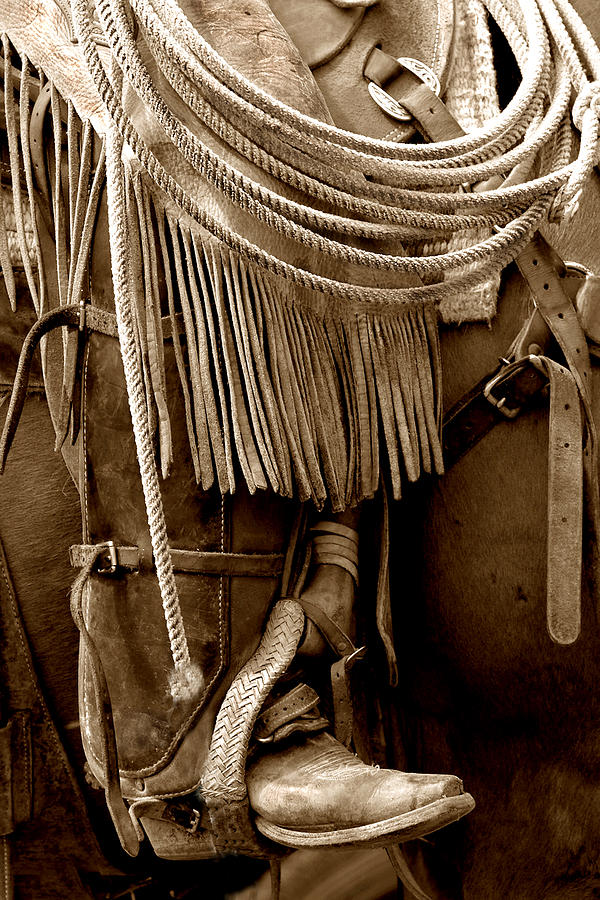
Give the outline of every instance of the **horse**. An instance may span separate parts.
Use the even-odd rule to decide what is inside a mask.
[[[543,463],[532,472],[533,446],[542,453],[544,417],[540,411],[499,427],[460,462],[432,491],[415,490],[392,510],[392,532],[399,545],[392,576],[403,589],[423,599],[405,611],[396,637],[401,665],[400,690],[394,693],[394,702],[419,729],[415,736],[405,727],[404,751],[417,770],[467,772],[485,798],[486,810],[473,812],[463,824],[439,833],[427,859],[421,860],[419,874],[431,882],[431,872],[437,872],[441,885],[427,884],[429,892],[450,897],[462,890],[465,896],[551,896],[549,890],[563,890],[566,876],[581,896],[591,896],[593,875],[586,873],[594,862],[581,858],[579,870],[573,871],[572,835],[558,834],[554,845],[556,868],[532,873],[530,860],[535,859],[535,848],[529,845],[521,870],[494,862],[492,853],[478,854],[478,850],[487,839],[500,846],[509,833],[505,810],[508,781],[503,777],[501,798],[494,796],[498,765],[505,765],[510,752],[534,767],[541,757],[531,755],[531,736],[503,742],[502,733],[512,723],[515,728],[529,715],[528,725],[539,735],[554,732],[558,725],[553,712],[526,696],[515,710],[516,690],[506,692],[506,682],[517,673],[521,683],[525,660],[533,660],[525,675],[548,678],[548,668],[538,665],[545,650],[560,673],[557,684],[581,687],[579,652],[587,631],[593,641],[593,625],[584,619],[583,634],[574,650],[548,647],[540,622],[545,580],[539,523],[543,518]],[[447,407],[491,368],[494,357],[505,353],[523,315],[525,291],[515,275],[504,287],[502,303],[492,332],[473,325],[442,334]],[[488,560],[489,602],[499,604],[516,595],[520,615],[509,635],[516,647],[511,655],[510,642],[502,648],[506,656],[493,657],[503,618],[499,609],[492,623],[473,610],[472,597],[481,595],[482,569],[473,567],[474,547],[496,547],[502,537],[501,552]],[[579,731],[574,742],[571,701],[560,709],[561,736],[579,748],[582,772],[590,749]],[[510,822],[524,800],[531,806],[531,773],[516,772],[514,798],[508,806]],[[554,757],[537,781],[545,779],[567,793],[559,778],[573,778],[572,760],[563,769]],[[525,580],[522,545],[504,536],[517,520],[529,526]],[[492,532],[482,534],[481,492],[473,489],[485,479],[494,514],[485,518]],[[416,523],[421,523],[427,559],[437,561],[425,570],[415,571],[410,561],[415,558],[420,536]],[[523,501],[516,514],[506,520],[496,514],[500,499],[508,494]],[[525,450],[521,471],[513,459],[507,473],[506,450],[516,439]],[[536,486],[531,498],[525,498],[516,487],[530,479]],[[581,234],[570,233],[574,255],[581,259]],[[470,715],[476,715],[479,729],[473,737],[465,710],[465,697]],[[581,814],[583,803],[577,796],[568,808],[573,817]],[[473,652],[473,631],[488,644]],[[450,876],[441,869],[439,857],[450,859]],[[540,815],[549,815],[553,805],[546,800]],[[472,571],[471,584],[455,584]],[[453,524],[452,534],[443,526],[449,514]],[[564,254],[561,238],[559,233],[553,243]],[[507,476],[513,476],[512,491],[507,491]],[[538,838],[539,818],[530,833]],[[594,264],[593,246],[585,262]],[[582,847],[589,832],[577,836]],[[477,624],[478,629],[464,629],[465,624]],[[481,755],[488,764],[481,773]],[[477,360],[473,358],[473,343],[477,345]],[[499,743],[509,752],[499,755]],[[533,645],[537,653],[526,652]]]

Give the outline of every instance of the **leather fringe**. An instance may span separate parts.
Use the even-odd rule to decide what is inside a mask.
[[[12,65],[14,51],[8,37],[3,33],[2,38],[3,55],[4,99],[4,114],[8,143],[11,183],[18,249],[35,309],[39,313],[39,293],[30,258],[25,229],[24,212],[25,206],[21,184],[21,173],[25,167],[27,184],[30,175],[27,171],[28,154],[22,152],[19,132],[22,119],[20,96],[15,96],[15,87],[19,84],[17,80],[21,74]],[[7,257],[3,248],[0,252],[0,261],[13,308],[16,308],[16,296],[14,292],[14,282],[12,266],[18,262]],[[7,245],[5,223],[0,224],[0,245]]]
[[[370,307],[339,303],[305,289],[291,290],[287,282],[237,255],[196,226],[174,217],[138,171],[125,167],[132,283],[138,286],[135,311],[136,339],[149,415],[163,477],[168,477],[173,456],[161,315],[183,320],[183,334],[172,328],[173,351],[185,408],[186,429],[197,482],[206,490],[217,482],[222,493],[233,492],[241,476],[251,493],[268,488],[281,495],[340,511],[376,494],[382,477],[389,482],[394,499],[401,496],[403,482],[444,471],[439,438],[440,368],[436,310],[431,306],[414,304]],[[92,131],[50,84],[50,106],[54,150],[49,153],[50,199],[54,219],[60,303],[87,301],[89,254],[104,175],[104,154],[95,154]],[[19,247],[26,254],[21,204],[33,197],[33,172],[29,145],[29,63],[23,58],[20,96],[5,92]],[[65,384],[61,436],[67,431],[73,392],[72,377]],[[23,260],[38,313],[43,292],[43,278],[35,285],[29,257]],[[7,272],[6,240],[0,216],[0,263]],[[15,80],[11,67],[12,49],[4,38],[6,77]],[[18,175],[24,167],[28,194],[24,199]],[[70,349],[65,341],[65,359],[76,359],[75,344]],[[21,126],[19,142],[16,125],[17,112]],[[40,239],[34,233],[37,254]]]
[[[403,480],[416,481],[424,473],[442,473],[443,467],[439,438],[439,350],[435,309],[416,304],[392,311],[329,310],[321,295],[291,293],[285,280],[259,269],[201,231],[170,215],[137,174],[129,173],[139,229],[132,239],[132,260],[140,267],[138,315],[147,325],[140,328],[140,344],[147,388],[155,412],[164,471],[165,442],[161,434],[161,406],[166,410],[164,356],[159,350],[158,334],[147,327],[161,318],[157,284],[165,280],[169,316],[183,315],[185,341],[175,336],[174,351],[185,406],[187,431],[197,480],[205,490],[216,481],[222,492],[233,491],[240,472],[251,493],[262,488],[339,511],[376,494],[382,475],[389,480],[394,498],[401,497]]]

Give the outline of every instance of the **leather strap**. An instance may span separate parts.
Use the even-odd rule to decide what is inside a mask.
[[[579,401],[585,408],[590,448],[588,454],[595,469],[596,453],[595,431],[591,407],[591,368],[585,335],[562,282],[567,269],[538,231],[515,261],[531,289],[537,307],[565,357],[568,370],[547,357],[538,357],[550,381],[549,483],[548,510],[549,523],[547,565],[547,617],[550,636],[559,643],[572,643],[577,637],[580,629],[583,498],[583,474],[582,450],[584,435]],[[374,50],[365,69],[365,75],[373,80],[387,78],[386,89],[411,112],[420,131],[428,140],[441,141],[464,136],[464,131],[433,91],[411,73],[395,68],[389,58]],[[474,403],[469,405],[470,412],[478,412],[470,424],[481,417],[480,434],[485,433],[485,411]],[[589,483],[594,484],[594,473],[586,475]]]
[[[572,373],[578,384],[583,400],[589,403],[590,399],[592,377],[590,359],[585,335],[578,318],[577,313],[564,288],[565,265],[538,231],[516,259],[517,264],[531,291],[536,305],[558,343]]]
[[[91,547],[83,566],[74,582],[71,595],[71,612],[74,622],[80,633],[82,643],[87,653],[88,664],[91,671],[93,687],[96,697],[93,705],[97,721],[96,725],[102,737],[102,756],[100,761],[102,766],[106,804],[123,848],[130,856],[137,857],[140,842],[138,833],[130,817],[122,795],[119,773],[118,756],[111,699],[101,658],[87,627],[83,610],[83,596],[86,584],[101,550],[97,547]]]
[[[43,337],[55,328],[64,327],[89,330],[113,337],[118,337],[116,315],[89,304],[66,304],[47,313],[37,320],[27,335],[22,347],[8,410],[0,442],[0,474],[3,472],[7,456],[13,441],[27,394],[27,389],[35,350]],[[172,325],[170,317],[163,317],[162,323],[164,338],[172,337]],[[180,334],[184,329],[182,316],[178,314],[174,321]],[[85,312],[82,320],[82,308]]]
[[[442,445],[446,472],[454,465],[494,427],[498,424],[514,418],[524,407],[528,407],[548,384],[548,379],[544,372],[524,358],[517,364],[502,367],[487,375],[465,395],[458,402],[445,416],[442,428]]]
[[[328,722],[318,714],[319,695],[308,685],[301,683],[276,700],[269,706],[261,712],[256,722],[253,734],[254,738],[263,743],[284,738],[295,731],[308,729],[295,727],[300,718],[312,714],[311,719],[306,721],[310,731],[321,730],[328,726]]]
[[[340,656],[353,653],[356,649],[350,638],[345,633],[324,611],[321,607],[315,603],[305,600],[302,596],[296,601],[300,604],[306,615],[317,627],[333,651]]]
[[[219,576],[258,577],[278,577],[283,569],[284,554],[267,554],[235,553],[184,550],[171,548],[170,552],[173,569],[177,572]],[[114,568],[134,571],[148,567],[140,548],[132,546],[113,546],[96,545],[99,551],[97,562],[100,572]],[[72,545],[69,551],[71,566],[82,567],[95,545]]]
[[[579,390],[572,372],[547,357],[540,357],[549,378],[550,392],[548,498],[547,573],[547,624],[550,637],[559,644],[571,644],[579,636],[581,623],[581,586],[583,507],[583,428]]]
[[[464,136],[464,131],[439,97],[415,74],[406,68],[393,57],[374,46],[368,57],[363,71],[364,77],[381,87],[394,99],[399,101],[411,114],[419,131],[429,140],[437,142]]]
[[[310,528],[311,534],[327,534],[336,535],[354,543],[358,548],[359,540],[358,533],[350,527],[334,521],[326,520],[322,520]]]
[[[7,836],[13,833],[17,827],[30,819],[32,811],[32,752],[30,722],[31,715],[29,710],[22,710],[14,713],[0,730],[0,836]]]
[[[358,558],[358,533],[353,529],[338,522],[322,521],[310,529],[312,537],[312,562],[317,565],[322,564],[336,565],[348,572],[357,586],[359,581]]]
[[[352,742],[354,716],[350,675],[355,663],[364,658],[366,647],[361,647],[346,655],[331,666],[331,679],[334,716],[334,733],[337,740],[348,748]]]

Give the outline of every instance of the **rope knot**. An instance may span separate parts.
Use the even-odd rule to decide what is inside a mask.
[[[583,128],[583,121],[585,113],[590,109],[600,121],[600,81],[596,80],[591,82],[586,82],[583,88],[578,95],[573,105],[572,112],[572,118],[575,125],[580,133]]]

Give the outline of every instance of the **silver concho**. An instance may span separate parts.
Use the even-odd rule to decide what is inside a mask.
[[[383,111],[396,120],[407,122],[411,120],[412,116],[404,107],[382,88],[373,82],[369,82],[368,89],[372,98]],[[438,77],[431,68],[419,60],[407,57],[401,57],[397,59],[400,64],[418,77],[439,97],[441,87]]]

